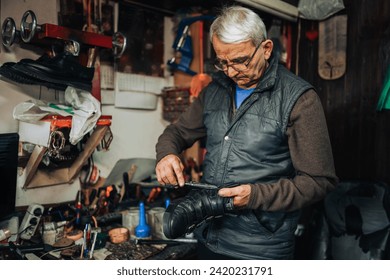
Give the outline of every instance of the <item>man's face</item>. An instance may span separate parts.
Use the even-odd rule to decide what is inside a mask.
[[[268,64],[267,60],[269,59],[272,51],[273,45],[271,40],[265,40],[260,45],[254,46],[252,41],[248,41],[236,44],[229,44],[221,42],[214,34],[213,39],[213,45],[217,59],[216,67],[227,75],[241,88],[254,88],[263,74]]]

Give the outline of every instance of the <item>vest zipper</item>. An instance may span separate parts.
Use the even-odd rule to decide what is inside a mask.
[[[235,91],[232,86],[231,88],[230,86],[230,95],[229,93],[230,98],[230,102],[231,106],[230,107],[231,109],[229,118],[230,124],[231,122],[234,118],[236,113],[236,108],[235,97],[234,99],[235,95]]]

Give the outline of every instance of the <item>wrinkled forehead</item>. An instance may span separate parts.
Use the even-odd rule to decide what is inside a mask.
[[[215,52],[217,56],[221,58],[228,57],[233,58],[231,57],[236,57],[248,55],[249,51],[253,49],[253,43],[250,41],[245,41],[245,42],[230,44],[232,43],[225,43],[219,40],[218,37],[214,36],[213,39],[213,47]]]

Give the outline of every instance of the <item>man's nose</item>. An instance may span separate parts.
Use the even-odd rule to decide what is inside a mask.
[[[237,75],[238,71],[233,67],[228,65],[227,66],[226,72],[229,77],[233,77]]]

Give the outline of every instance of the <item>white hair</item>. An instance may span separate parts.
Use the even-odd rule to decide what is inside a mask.
[[[210,42],[215,34],[218,38],[218,39],[225,43],[239,43],[251,40],[256,46],[267,38],[267,31],[264,23],[258,14],[247,8],[239,6],[231,6],[229,7],[224,7],[221,12],[211,25],[210,30]]]

